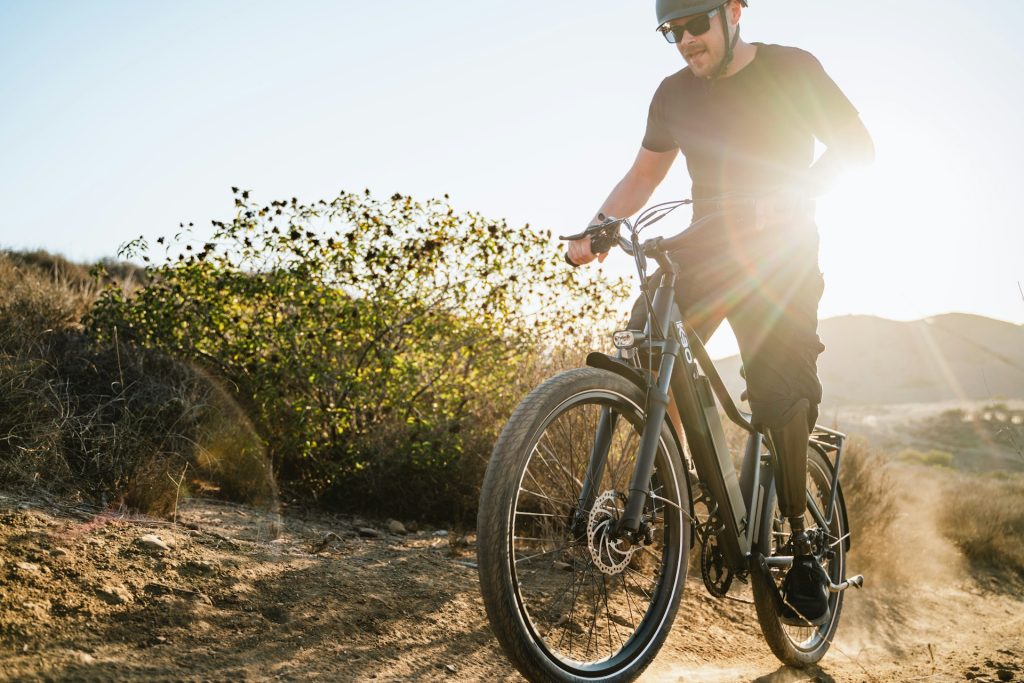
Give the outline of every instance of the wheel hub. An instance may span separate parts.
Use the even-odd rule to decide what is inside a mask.
[[[640,550],[640,545],[629,546],[624,540],[615,538],[613,533],[621,514],[620,504],[626,500],[624,496],[612,490],[608,490],[598,496],[595,500],[589,516],[587,532],[587,544],[590,555],[596,567],[604,574],[615,575],[622,573],[628,565],[634,554]]]

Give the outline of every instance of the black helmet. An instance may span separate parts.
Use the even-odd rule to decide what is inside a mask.
[[[659,23],[657,28],[661,31],[667,22],[684,17],[710,12],[728,5],[731,0],[656,0],[656,10]],[[721,20],[722,31],[725,39],[725,53],[718,66],[708,80],[716,80],[725,73],[734,56],[734,49],[740,35],[737,30],[730,39],[728,23],[723,12]],[[743,7],[747,7],[747,0],[738,0]]]
[[[656,10],[658,21],[658,28],[662,27],[667,22],[687,16],[708,12],[727,3],[730,0],[656,0]],[[743,7],[747,6],[747,0],[739,0]]]

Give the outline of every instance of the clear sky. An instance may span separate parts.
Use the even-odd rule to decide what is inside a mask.
[[[655,33],[654,0],[316,2],[190,1],[167,3],[0,0],[0,247],[45,248],[82,261],[113,255],[121,243],[135,236],[169,234],[182,221],[202,225],[231,214],[230,185],[250,188],[258,198],[319,198],[367,187],[382,195],[398,191],[421,197],[450,193],[456,206],[562,233],[579,230],[631,163],[642,137],[649,99],[661,78],[684,66],[677,52]],[[827,279],[820,317],[857,312],[908,320],[948,311],[972,312],[1021,323],[1024,319],[1024,233],[1021,210],[1024,100],[1024,3],[1014,0],[979,3],[872,0],[753,0],[741,23],[746,40],[796,45],[814,53],[855,104],[876,141],[878,160],[872,167],[852,173],[819,206],[822,269]],[[687,197],[689,185],[681,159],[654,199]],[[732,352],[734,342],[721,333],[711,346],[716,356]],[[604,267],[626,275],[630,266],[620,254]]]

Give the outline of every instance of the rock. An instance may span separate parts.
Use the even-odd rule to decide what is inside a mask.
[[[62,547],[54,547],[50,552],[51,556],[60,557],[66,556],[70,553],[68,550]]]
[[[16,562],[15,565],[17,569],[24,572],[40,574],[40,566],[34,563],[28,562]]]
[[[450,675],[454,675],[457,671],[455,666],[451,664],[447,664],[443,666],[446,673],[446,674]]]
[[[447,530],[438,530],[432,533],[432,535],[436,537],[447,537],[449,533]]]
[[[135,544],[143,550],[161,552],[169,551],[171,547],[160,538],[154,534],[147,534],[136,539]]]
[[[1014,677],[1014,673],[1006,668],[1001,668],[996,671],[997,676],[1000,681],[1007,682],[1012,681]]]
[[[165,595],[172,593],[173,589],[165,585],[153,582],[145,584],[142,591],[148,595],[158,596]]]
[[[371,527],[358,527],[357,531],[360,536],[368,538],[377,538],[381,536],[381,532],[378,530]]]
[[[408,532],[404,524],[400,521],[393,519],[387,520],[387,527],[390,532],[396,534],[402,535],[406,535]]]
[[[211,562],[204,560],[189,560],[180,571],[203,574],[212,574],[216,572],[216,566]]]
[[[120,605],[130,603],[133,599],[132,595],[124,586],[117,584],[107,584],[96,589],[96,594],[107,603],[113,605]]]
[[[74,658],[78,663],[83,664],[91,664],[95,662],[95,658],[91,655],[85,652],[78,651],[74,651],[72,654]]]

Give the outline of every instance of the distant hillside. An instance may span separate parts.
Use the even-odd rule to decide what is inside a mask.
[[[1024,326],[970,314],[951,313],[911,322],[900,322],[867,315],[842,316],[821,321],[818,331],[827,349],[819,358],[819,374],[825,389],[824,404],[830,406],[911,403],[1003,398],[1024,398]],[[716,363],[731,391],[737,396],[744,383],[738,376],[739,358],[733,355]]]

